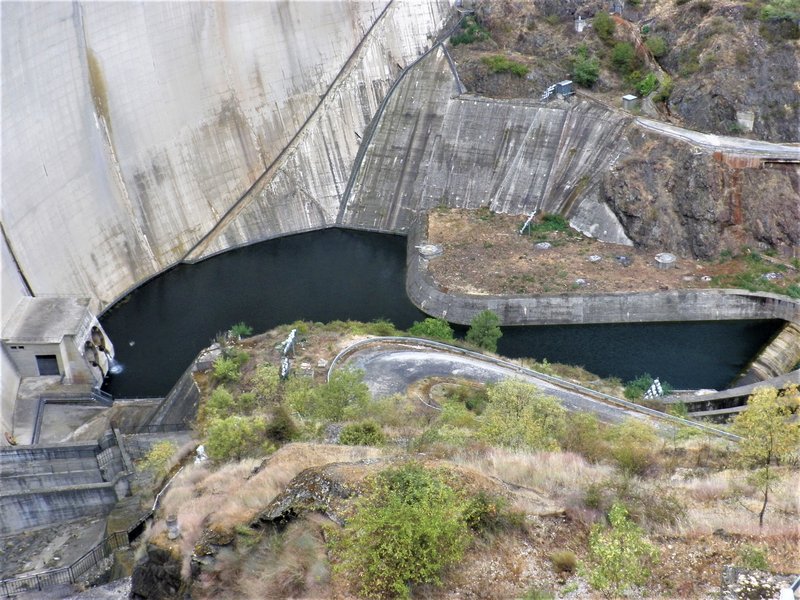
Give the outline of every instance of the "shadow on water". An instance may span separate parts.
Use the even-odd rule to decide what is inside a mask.
[[[142,286],[102,315],[103,326],[115,345],[117,359],[125,370],[111,377],[104,388],[117,397],[164,396],[201,348],[211,345],[216,334],[243,320],[257,332],[300,319],[322,322],[351,319],[369,321],[385,317],[402,329],[425,317],[405,295],[406,239],[399,236],[335,229],[330,229],[271,240],[231,251],[193,265],[180,265]],[[510,357],[528,357],[580,365],[602,376],[617,376],[627,380],[647,371],[679,388],[722,387],[731,381],[756,351],[777,332],[780,321],[727,321],[723,322],[628,324],[505,328],[498,351]]]

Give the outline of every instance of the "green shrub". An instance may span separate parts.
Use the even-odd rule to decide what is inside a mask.
[[[363,446],[380,446],[386,443],[386,438],[381,428],[377,423],[370,421],[364,421],[364,422],[348,424],[342,430],[339,437],[339,443],[344,445]]]
[[[457,402],[449,401],[442,406],[442,410],[436,423],[444,424],[459,428],[475,429],[478,423],[476,415],[467,408],[464,404]]]
[[[559,214],[544,213],[539,221],[531,224],[531,233],[556,232],[569,231],[569,222],[566,218]]]
[[[503,497],[491,494],[482,490],[467,501],[464,513],[467,524],[472,530],[481,533],[495,533],[506,530],[522,528],[525,521],[525,514],[518,511],[513,511],[508,508],[508,501]]]
[[[634,380],[625,383],[624,394],[626,399],[636,402],[641,401],[647,391],[655,381],[648,373],[644,373]],[[666,395],[670,394],[673,389],[669,382],[661,381],[662,392]]]
[[[203,413],[205,418],[209,420],[227,417],[231,414],[234,404],[233,394],[223,387],[217,387],[212,392],[208,400],[206,401]]]
[[[369,389],[363,381],[363,371],[347,369],[338,369],[332,374],[329,382],[315,387],[309,383],[294,383],[288,386],[285,391],[285,398],[290,407],[303,417],[328,422],[339,421],[349,418],[358,416],[370,399]],[[292,378],[296,380],[301,378]]]
[[[594,56],[590,57],[586,46],[581,44],[577,49],[575,54],[572,59],[572,78],[577,84],[587,88],[592,87],[599,77],[599,61]]]
[[[546,395],[533,385],[517,380],[509,379],[488,387],[489,402],[483,414],[479,436],[489,443],[515,448],[554,450],[559,448],[558,441],[563,435],[566,411],[555,398]]]
[[[276,399],[280,381],[280,372],[277,366],[268,363],[257,366],[251,381],[253,391],[261,400],[270,401]]]
[[[484,41],[490,39],[488,31],[479,23],[474,15],[470,15],[465,18],[461,25],[459,33],[452,35],[450,41],[453,46],[465,44],[469,44],[480,41]]]
[[[154,444],[139,464],[141,469],[152,472],[157,479],[166,475],[167,466],[171,458],[177,451],[177,445],[170,441],[162,441]]]
[[[608,530],[599,524],[593,526],[589,540],[589,556],[590,566],[587,573],[590,585],[612,597],[618,597],[631,586],[644,584],[650,576],[651,565],[657,560],[658,554],[657,549],[646,540],[641,529],[629,519],[625,507],[615,503],[608,515],[610,526]]]
[[[560,440],[561,447],[566,451],[578,453],[590,461],[597,462],[607,454],[605,444],[602,438],[599,420],[594,414],[580,412],[578,413],[568,413],[563,434]]]
[[[660,58],[666,55],[669,51],[669,49],[666,40],[661,36],[655,35],[647,38],[645,44],[652,55],[656,58]]]
[[[299,434],[297,427],[289,414],[283,406],[278,406],[273,412],[269,421],[266,425],[265,433],[269,439],[277,443],[281,444],[289,442],[296,438]]]
[[[796,21],[800,20],[800,0],[771,0],[762,8],[760,16],[762,20],[775,20]]]
[[[595,16],[592,22],[592,27],[600,38],[605,41],[609,41],[613,37],[615,30],[615,22],[609,13],[605,11],[600,11]]]
[[[502,335],[499,325],[499,319],[496,314],[489,310],[484,310],[476,315],[470,322],[470,327],[466,335],[466,341],[480,347],[495,353],[497,349],[497,343]]]
[[[436,474],[414,463],[381,472],[371,483],[370,490],[356,504],[354,512],[342,530],[328,535],[332,552],[340,560],[333,569],[351,577],[362,595],[369,597],[410,597],[410,585],[422,583],[440,585],[443,570],[461,560],[471,539],[470,531],[465,518],[465,501]]]
[[[574,552],[563,550],[553,552],[550,557],[556,571],[571,573],[575,571],[577,564],[577,558]]]
[[[657,102],[662,102],[666,103],[669,99],[673,90],[674,84],[672,78],[667,75],[666,74],[659,84],[656,94],[653,96],[653,100]]]
[[[447,399],[452,402],[458,402],[463,404],[469,410],[478,415],[482,414],[488,401],[488,395],[485,386],[479,385],[462,384],[449,388],[447,394]]]
[[[232,336],[238,339],[251,336],[253,332],[253,328],[247,325],[243,322],[239,322],[230,327],[230,332]]]
[[[636,84],[636,90],[640,97],[646,97],[658,87],[659,81],[654,73],[649,73]]]
[[[749,544],[746,544],[739,549],[739,566],[750,569],[765,571],[769,571],[770,567],[767,558],[766,552],[760,548]]]
[[[642,475],[658,464],[658,437],[652,426],[638,419],[630,418],[620,424],[613,426],[608,430],[607,439],[611,456],[623,471],[630,474]]]
[[[619,42],[614,45],[611,55],[611,61],[613,68],[621,74],[626,75],[632,72],[636,65],[636,59],[635,50],[632,44],[628,42]]]
[[[212,420],[209,426],[205,441],[205,447],[209,457],[217,461],[240,460],[247,455],[268,453],[274,450],[273,446],[266,441],[266,421],[261,417],[230,416],[226,418]]]
[[[510,73],[522,78],[526,76],[530,70],[528,66],[508,58],[502,55],[485,56],[481,59],[482,63],[486,65],[492,73]]]
[[[213,362],[213,375],[216,380],[223,383],[226,382],[238,382],[241,376],[240,364],[235,358],[231,358],[220,356]]]
[[[449,323],[445,320],[440,318],[427,318],[420,322],[415,322],[409,329],[409,334],[418,337],[424,337],[447,341],[451,341],[454,339],[453,330]]]

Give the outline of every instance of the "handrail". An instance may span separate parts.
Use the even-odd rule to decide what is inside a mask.
[[[560,387],[586,395],[596,397],[629,410],[641,413],[680,425],[702,430],[708,433],[735,441],[740,441],[741,437],[726,431],[709,426],[705,424],[671,415],[630,402],[617,397],[594,390],[564,379],[523,367],[514,363],[448,344],[425,339],[400,336],[402,337],[376,337],[358,341],[339,352],[332,361],[327,376],[329,380],[338,362],[361,347],[375,343],[401,343],[428,346],[436,349],[463,355],[483,361],[492,363],[525,375],[542,379]]]

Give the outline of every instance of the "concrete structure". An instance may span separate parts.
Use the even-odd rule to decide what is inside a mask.
[[[623,109],[628,110],[634,110],[639,107],[639,99],[636,95],[628,94],[622,97],[622,105]]]
[[[564,80],[556,83],[556,93],[562,97],[566,97],[574,95],[573,84],[572,80]]]
[[[114,354],[113,346],[103,332],[100,324],[88,308],[90,302],[88,298],[60,297],[44,297],[40,298],[24,297],[17,304],[14,311],[4,325],[2,343],[16,369],[17,374],[22,377],[61,375],[65,384],[101,382],[108,369],[108,364]]]
[[[418,224],[409,231],[406,290],[412,302],[427,314],[461,324],[468,324],[477,313],[489,309],[497,314],[502,325],[532,325],[722,320],[759,319],[777,319],[800,324],[800,302],[785,296],[766,293],[753,293],[742,290],[687,290],[659,292],[589,294],[568,294],[529,296],[501,296],[446,293],[438,288],[427,270],[427,259],[411,249],[423,240],[423,224]]]
[[[81,444],[59,444],[44,446],[20,446],[0,449],[0,536],[88,515],[104,516],[117,501],[128,493],[126,458],[113,433],[109,433],[97,442]]]

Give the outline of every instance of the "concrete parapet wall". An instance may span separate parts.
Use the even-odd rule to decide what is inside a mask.
[[[415,248],[422,240],[424,223],[419,222],[409,232],[406,289],[412,302],[426,313],[455,323],[466,324],[479,312],[488,309],[496,313],[503,325],[533,325],[722,320],[761,319],[778,319],[800,323],[800,302],[774,294],[758,294],[740,290],[694,290],[609,294],[565,294],[550,296],[501,296],[456,294],[443,291],[433,281],[427,269],[427,262]]]
[[[0,494],[0,535],[11,533],[90,515],[104,516],[118,500],[117,481],[107,483],[83,485],[75,485],[50,489],[32,493],[28,492],[22,493]]]

